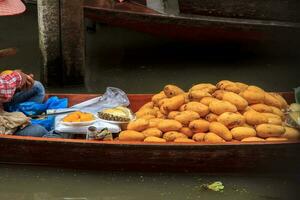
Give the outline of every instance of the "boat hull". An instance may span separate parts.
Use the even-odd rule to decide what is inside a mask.
[[[243,18],[229,17],[226,15],[206,15],[180,14],[176,15],[172,14],[165,14],[159,13],[145,6],[136,4],[129,1],[124,2],[126,3],[117,3],[109,5],[103,4],[108,0],[86,0],[84,6],[84,13],[85,17],[97,22],[130,29],[151,34],[157,36],[172,38],[177,40],[188,41],[229,42],[238,42],[243,43],[254,42],[277,41],[288,41],[292,40],[299,43],[298,36],[300,33],[300,25],[298,21],[286,21],[271,19],[269,20],[257,18]],[[187,8],[190,4],[184,5],[181,4],[181,10],[185,13],[197,13],[197,11],[193,11],[193,9]],[[198,3],[196,8],[199,8]]]
[[[12,164],[24,164],[48,166],[73,168],[84,169],[109,170],[124,171],[155,171],[178,172],[208,172],[212,173],[219,172],[294,172],[300,167],[300,162],[298,158],[300,151],[300,145],[298,142],[264,143],[253,143],[243,144],[237,143],[215,144],[150,144],[130,142],[106,142],[94,141],[90,142],[85,140],[71,139],[49,139],[13,136],[2,136],[0,139],[0,148],[4,150],[0,152],[0,162]]]
[[[150,171],[213,172],[265,172],[282,171],[280,172],[294,171],[298,170],[300,166],[300,160],[298,159],[300,151],[300,142],[296,141],[280,142],[255,142],[251,143],[231,142],[219,144],[197,143],[193,144],[181,143],[168,143],[164,144],[136,142],[106,141],[90,141],[79,139],[70,139],[40,138],[16,136],[0,135],[0,163],[17,164],[23,164],[64,167],[86,169],[109,170],[118,170],[125,171],[129,170],[140,171]],[[62,98],[68,98],[70,106],[95,97],[100,95],[92,94],[50,94],[46,97],[55,96]],[[143,105],[151,100],[152,94],[132,94],[128,96],[131,103],[130,107],[135,112]],[[285,93],[281,93],[289,103],[293,102],[294,95],[290,92]]]

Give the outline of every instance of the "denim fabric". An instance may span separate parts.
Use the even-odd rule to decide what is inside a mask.
[[[66,136],[69,136],[62,133],[58,133],[54,131],[50,131],[45,135],[42,137],[49,138],[69,138]]]
[[[4,108],[6,111],[8,107],[13,106],[20,103],[31,101],[39,103],[42,103],[45,97],[45,91],[44,87],[39,81],[35,81],[33,86],[31,89],[24,91],[17,92],[13,97],[11,101],[7,103],[4,104]]]
[[[14,135],[25,136],[42,137],[47,134],[48,134],[48,131],[43,127],[39,125],[30,125],[28,126],[23,129],[19,129]]]

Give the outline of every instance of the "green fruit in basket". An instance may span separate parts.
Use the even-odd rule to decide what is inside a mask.
[[[112,108],[103,110],[104,111],[98,112],[98,114],[99,118],[112,121],[118,121],[127,122],[131,120],[132,119],[132,115],[130,110],[128,108],[119,106],[121,107]]]

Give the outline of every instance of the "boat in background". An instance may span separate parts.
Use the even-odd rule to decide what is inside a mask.
[[[169,172],[173,171],[190,172],[259,172],[263,173],[268,172],[294,172],[298,171],[300,164],[299,156],[300,150],[300,141],[272,142],[252,142],[248,143],[234,142],[228,142],[220,144],[210,143],[175,143],[171,142],[163,144],[159,143],[130,142],[118,141],[93,141],[82,139],[71,139],[41,138],[7,135],[0,135],[0,163],[13,164],[24,164],[85,169],[133,171],[164,171]],[[133,94],[128,96],[131,103],[131,110],[136,111],[143,105],[151,100],[152,94]],[[52,94],[47,97],[55,95],[61,98],[68,98],[70,106],[95,97],[98,95],[84,94]],[[293,93],[282,93],[289,103],[294,102],[294,97]]]
[[[120,27],[127,28],[156,35],[183,40],[200,41],[212,41],[216,42],[231,41],[247,42],[256,41],[295,41],[299,42],[300,28],[300,19],[296,12],[299,7],[299,3],[293,0],[287,1],[270,0],[265,3],[257,0],[237,2],[232,0],[222,1],[216,0],[212,1],[194,0],[181,0],[177,1],[171,0],[130,0],[120,3],[116,1],[106,0],[85,0],[84,7],[85,18],[86,17],[94,21]],[[286,11],[288,5],[289,12]]]

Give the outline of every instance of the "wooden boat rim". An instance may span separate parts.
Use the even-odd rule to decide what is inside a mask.
[[[225,23],[236,24],[251,25],[266,26],[270,26],[275,27],[273,26],[292,28],[300,28],[300,23],[294,22],[284,22],[272,20],[266,20],[246,19],[242,19],[226,17],[204,16],[206,15],[193,15],[191,14],[187,15],[183,14],[177,15],[172,15],[157,13],[144,13],[133,11],[127,11],[109,8],[98,8],[91,6],[86,5],[85,4],[84,9],[94,11],[99,11],[112,12],[119,13],[136,15],[145,16],[159,17],[168,19],[169,18],[180,20],[191,20],[192,17],[194,22],[195,21],[203,21],[217,23]]]
[[[75,139],[52,138],[35,137],[27,136],[4,135],[0,135],[0,141],[3,140],[29,141],[41,142],[54,143],[65,143],[76,144],[99,145],[118,146],[151,147],[179,147],[207,147],[211,146],[215,147],[220,146],[245,146],[268,145],[273,145],[300,144],[300,141],[275,141],[253,142],[233,142],[217,143],[195,142],[193,143],[177,142],[155,143],[127,141],[99,141],[95,140]]]

